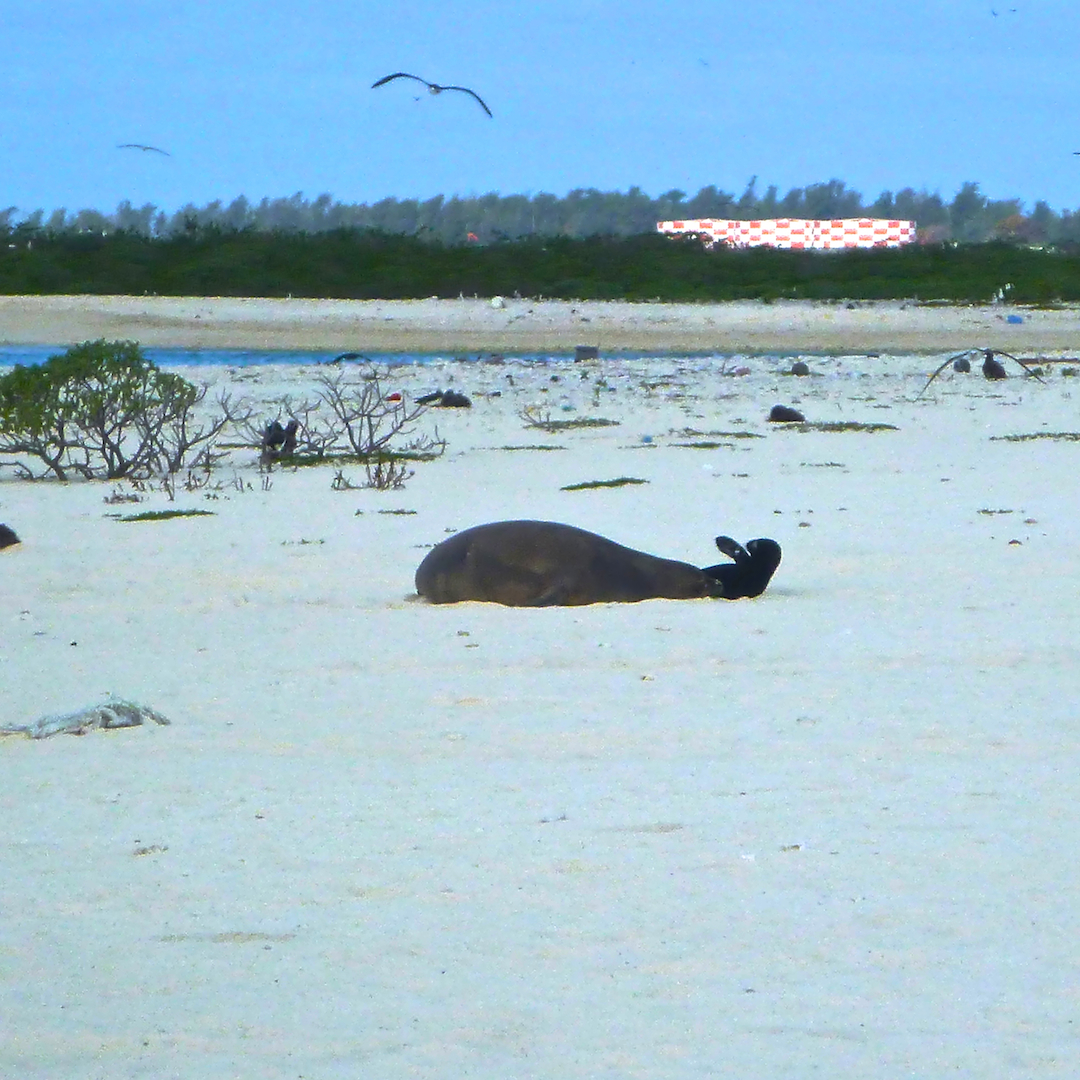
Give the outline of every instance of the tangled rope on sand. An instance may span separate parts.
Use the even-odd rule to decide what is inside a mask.
[[[160,725],[169,725],[170,721],[154,709],[121,699],[115,699],[68,714],[44,716],[29,724],[0,726],[0,735],[22,734],[35,740],[61,733],[82,735],[93,729],[110,729],[140,726],[150,721]]]

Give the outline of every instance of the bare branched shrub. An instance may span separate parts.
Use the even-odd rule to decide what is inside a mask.
[[[365,464],[367,476],[367,487],[377,490],[390,490],[403,488],[405,484],[414,474],[414,470],[409,469],[402,461],[391,458],[377,457],[374,461],[370,461]]]
[[[356,490],[359,486],[344,476],[343,470],[338,470],[331,484],[332,491],[341,491]]]
[[[248,404],[234,402],[230,394],[224,391],[217,398],[218,412],[208,421],[198,427],[194,426],[193,410],[205,400],[207,390],[206,386],[194,388],[188,404],[182,408],[176,407],[161,415],[148,414],[137,421],[158,448],[156,464],[157,470],[171,474],[179,473],[192,452],[199,448],[193,463],[196,468],[203,465],[208,469],[225,455],[213,453],[213,445],[224,430],[249,422],[253,410]]]
[[[19,479],[26,480],[33,480],[37,479],[33,472],[24,462],[16,460],[10,461],[0,461],[0,468],[10,468],[15,469]]]
[[[378,370],[373,366],[360,370],[359,379],[347,380],[344,372],[321,375],[319,379],[319,397],[332,413],[337,427],[352,453],[361,458],[371,458],[386,449],[391,441],[405,436],[413,430],[416,422],[427,410],[427,406],[408,402],[403,395],[387,395],[381,383]],[[416,437],[398,451],[419,455],[439,455],[445,448],[445,442],[436,433],[434,438],[424,436]]]
[[[108,505],[112,505],[128,503],[137,503],[142,501],[142,496],[134,492],[124,492],[122,488],[115,485],[110,494],[102,499]]]
[[[368,487],[384,490],[402,487],[414,472],[400,462],[441,456],[447,445],[435,429],[434,435],[414,434],[418,420],[428,411],[427,405],[408,401],[400,393],[387,394],[379,370],[374,364],[356,371],[320,374],[316,399],[296,402],[284,397],[275,402],[277,416],[261,428],[248,417],[240,430],[252,445],[261,447],[260,464],[267,471],[276,463],[309,464],[337,455],[359,459],[366,466]],[[352,490],[355,486],[339,470],[332,483],[333,490]],[[289,442],[282,441],[281,434],[288,431]]]
[[[329,453],[338,441],[340,433],[333,425],[325,423],[325,417],[319,415],[322,404],[320,400],[305,400],[293,403],[290,398],[286,397],[281,400],[281,407],[285,417],[298,423],[297,441],[295,453],[313,457],[319,461]]]
[[[221,481],[214,482],[211,462],[207,461],[188,469],[184,484],[184,490],[190,493],[211,490],[216,491],[221,489],[222,485]]]
[[[293,401],[288,395],[273,402],[277,414],[268,422],[256,422],[252,416],[237,426],[241,437],[250,445],[261,448],[260,465],[270,467],[276,463],[286,463],[293,458],[320,461],[338,444],[341,431],[331,423],[324,423],[325,417],[319,414],[325,410],[320,400]],[[268,432],[275,425],[288,429],[292,424],[296,424],[290,446],[268,446],[267,439]]]
[[[519,418],[523,421],[526,428],[533,428],[552,433],[575,429],[617,426],[620,422],[603,418],[589,417],[580,417],[565,419],[553,419],[549,411],[542,412],[536,406],[529,406],[519,411]]]

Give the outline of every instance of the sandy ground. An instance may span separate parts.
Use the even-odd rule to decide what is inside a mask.
[[[0,473],[0,516],[24,541],[0,554],[0,722],[14,724],[92,704],[111,692],[160,709],[173,725],[43,739],[1,738],[0,1075],[24,1078],[378,1078],[1073,1077],[1080,1052],[1077,858],[1080,523],[1076,442],[1048,436],[1078,431],[1074,381],[1055,369],[1046,384],[946,374],[917,399],[935,357],[813,359],[811,377],[796,379],[765,358],[735,378],[715,359],[441,365],[395,369],[389,383],[410,395],[449,385],[473,395],[472,410],[430,412],[449,448],[398,491],[332,490],[335,467],[275,471],[264,484],[251,451],[235,451],[211,491],[143,492],[140,505],[107,502],[114,485],[30,483]],[[776,537],[785,555],[770,591],[755,601],[682,601],[532,611],[471,604],[439,608],[410,600],[413,571],[429,546],[460,527],[519,515],[569,521],[661,555],[713,563],[715,534]],[[264,404],[310,393],[318,368],[188,369]],[[763,419],[775,402],[799,406],[812,420],[889,424],[897,430],[780,430]],[[558,418],[607,417],[619,425],[546,433],[524,426],[526,406]],[[132,524],[112,515],[165,507],[210,509],[214,516]],[[647,484],[564,492],[569,484],[622,476]]]
[[[1080,348],[1080,308],[1037,310],[1007,307],[938,307],[899,303],[818,304],[803,302],[704,304],[637,304],[499,299],[495,308],[490,300],[355,301],[58,296],[54,297],[0,297],[0,344],[66,344],[98,338],[137,340],[146,345],[199,348],[316,349],[401,352],[452,351],[471,352],[572,351],[576,345],[593,345],[605,350],[756,352],[937,352],[987,346],[1027,356]]]

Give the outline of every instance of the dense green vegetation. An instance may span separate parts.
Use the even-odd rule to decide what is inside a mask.
[[[0,235],[15,230],[27,238],[43,234],[127,232],[160,239],[208,228],[283,233],[307,233],[362,229],[422,237],[450,244],[464,243],[472,236],[481,244],[526,237],[632,236],[653,231],[658,220],[708,218],[750,219],[780,217],[823,219],[854,217],[896,218],[916,221],[922,239],[937,242],[951,239],[966,243],[997,239],[1052,245],[1080,243],[1080,211],[1056,211],[1040,199],[1028,213],[1019,199],[990,199],[975,182],[965,182],[950,200],[926,190],[885,191],[870,201],[838,179],[793,188],[782,196],[774,185],[759,192],[754,178],[739,197],[709,184],[692,196],[675,188],[654,198],[635,186],[625,192],[576,189],[561,198],[549,193],[498,195],[436,196],[427,200],[386,198],[371,204],[344,204],[325,193],[310,201],[302,193],[253,203],[241,196],[226,204],[219,199],[201,207],[190,203],[168,214],[150,203],[137,207],[125,200],[111,214],[85,208],[74,213],[36,210],[17,221],[17,208],[0,209]]]
[[[350,229],[313,233],[222,230],[209,226],[159,240],[130,232],[43,234],[24,242],[13,240],[0,250],[0,294],[130,294],[361,298],[366,299],[511,295],[593,299],[713,301],[750,298],[907,299],[985,302],[1007,286],[1008,300],[1021,303],[1080,302],[1080,255],[1062,250],[1042,250],[1010,243],[913,245],[905,248],[830,252],[788,251],[766,248],[707,251],[695,241],[656,235],[530,238],[486,244],[446,244],[405,235]]]

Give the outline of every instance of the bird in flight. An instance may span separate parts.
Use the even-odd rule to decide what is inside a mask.
[[[403,72],[397,72],[384,77],[372,84],[372,89],[377,88],[396,79],[405,78],[419,82],[426,86],[431,94],[436,95],[444,91],[457,91],[465,93],[473,97],[490,117],[494,116],[489,108],[479,95],[469,88],[460,86],[446,86],[433,83],[414,75]]]
[[[125,149],[135,149],[146,152],[146,151],[153,152],[167,156],[172,156],[169,152],[160,148],[154,146],[143,144],[130,143],[126,144],[118,144],[116,148]]]

